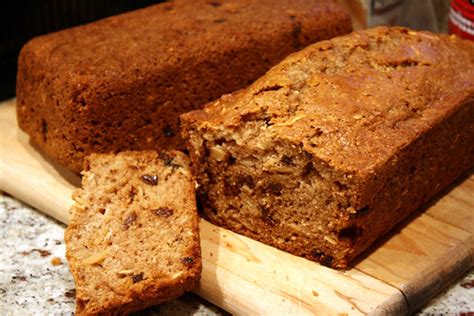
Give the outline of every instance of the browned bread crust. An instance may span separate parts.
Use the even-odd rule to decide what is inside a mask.
[[[246,89],[223,97],[200,111],[194,111],[181,116],[184,136],[187,140],[195,174],[200,185],[200,198],[207,216],[213,222],[279,248],[333,267],[344,267],[378,238],[474,164],[474,43],[451,36],[412,31],[407,29],[380,27],[317,43],[291,55]]]
[[[200,245],[194,187],[194,180],[189,170],[189,159],[181,152],[163,152],[159,155],[154,151],[130,152],[115,154],[92,154],[86,159],[81,188],[74,192],[73,197],[75,203],[72,208],[70,222],[65,232],[66,254],[76,285],[76,315],[119,315],[142,309],[174,298],[191,289],[200,278],[201,268]]]
[[[17,84],[17,111],[19,126],[52,158],[77,172],[81,170],[83,157],[92,152],[108,152],[129,149],[184,148],[178,128],[178,114],[202,107],[201,105],[249,84],[290,53],[314,42],[347,33],[351,30],[350,17],[335,0],[262,0],[196,1],[178,0],[173,2],[160,4],[86,25],[35,38],[25,45],[20,54]]]

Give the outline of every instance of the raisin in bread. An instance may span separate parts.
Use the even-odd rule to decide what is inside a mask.
[[[71,210],[70,221],[65,233],[67,259],[76,284],[77,315],[102,314],[125,314],[175,298],[193,287],[200,277],[201,267],[200,246],[193,177],[190,173],[187,156],[179,152],[164,152],[160,154],[152,151],[135,152],[130,151],[117,154],[92,154],[86,159],[81,188],[74,192],[73,197],[75,202]]]
[[[182,123],[205,212],[212,222],[287,251],[333,267],[344,267],[378,238],[437,193],[474,164],[474,43],[452,36],[413,31],[402,28],[379,27],[317,43],[291,55],[246,89],[223,97],[202,110],[182,115]]]

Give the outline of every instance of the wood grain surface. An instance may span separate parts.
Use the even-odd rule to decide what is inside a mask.
[[[406,314],[415,310],[452,281],[473,266],[474,248],[473,230],[474,200],[474,176],[470,173],[446,190],[428,206],[405,221],[365,253],[353,268],[345,270],[333,270],[307,260],[283,252],[201,220],[201,240],[203,260],[203,272],[200,285],[193,291],[204,298],[234,314],[294,315],[315,314]],[[51,161],[29,142],[29,137],[17,128],[14,100],[0,106],[0,189],[5,191],[67,224],[72,191],[79,185],[79,177]]]

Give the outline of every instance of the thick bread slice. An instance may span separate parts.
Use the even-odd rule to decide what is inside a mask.
[[[94,314],[125,314],[172,299],[191,289],[200,277],[201,263],[198,224],[193,178],[189,171],[189,163],[187,157],[179,152],[164,152],[160,154],[153,151],[144,151],[138,152],[129,151],[116,154],[92,154],[85,161],[81,188],[74,192],[73,197],[75,203],[71,210],[71,219],[65,234],[67,249],[66,254],[76,285],[77,315]]]

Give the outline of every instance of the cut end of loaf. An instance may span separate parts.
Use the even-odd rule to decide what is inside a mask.
[[[356,193],[352,191],[353,182],[350,174],[342,174],[335,171],[326,164],[313,158],[309,153],[295,146],[272,141],[271,146],[265,146],[265,137],[258,133],[265,121],[254,121],[243,128],[235,130],[231,133],[223,132],[208,133],[203,135],[204,141],[191,132],[190,143],[197,142],[202,153],[193,152],[194,159],[201,162],[194,166],[199,177],[198,195],[206,216],[214,223],[281,249],[331,267],[345,268],[355,251],[351,246],[362,233],[361,229],[351,225],[353,219],[365,212],[357,209]]]
[[[71,219],[65,234],[68,261],[76,283],[77,314],[112,313],[126,313],[137,310],[172,299],[191,289],[200,277],[201,265],[198,223],[194,191],[194,181],[189,171],[188,159],[184,154],[177,152],[163,152],[143,151],[141,152],[124,152],[117,154],[93,154],[87,158],[83,173],[82,188],[73,193],[74,204],[71,210]]]

